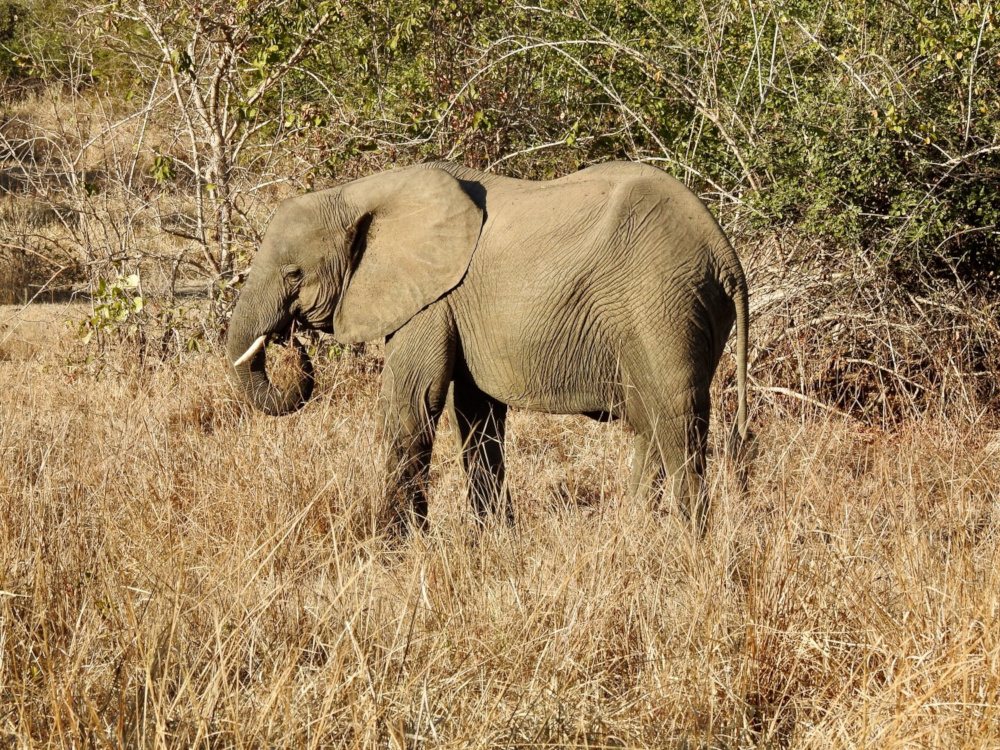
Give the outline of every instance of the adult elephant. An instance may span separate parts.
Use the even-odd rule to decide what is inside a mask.
[[[631,491],[640,497],[665,484],[699,528],[704,529],[707,507],[702,480],[710,406],[710,384],[735,320],[737,328],[738,412],[734,436],[745,439],[748,294],[743,269],[730,243],[703,203],[680,183],[655,167],[633,163],[605,163],[547,183],[492,176],[446,162],[398,169],[284,201],[273,216],[233,314],[228,335],[228,354],[245,392],[259,409],[276,416],[298,409],[312,394],[312,369],[300,345],[303,377],[289,389],[278,388],[266,377],[265,350],[269,336],[286,337],[293,323],[333,334],[343,344],[386,338],[382,396],[390,491],[398,521],[427,522],[425,483],[437,420],[447,405],[460,435],[471,500],[480,518],[495,514],[513,517],[504,477],[504,437],[508,406],[626,421],[635,431]]]

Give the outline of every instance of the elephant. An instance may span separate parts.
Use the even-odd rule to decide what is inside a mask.
[[[705,205],[681,183],[653,165],[629,162],[601,163],[551,181],[529,181],[488,174],[443,161],[393,169],[341,185],[287,199],[273,213],[232,315],[228,330],[227,353],[243,392],[264,413],[281,416],[300,408],[312,395],[313,371],[307,353],[288,331],[295,326],[330,333],[344,345],[386,338],[380,400],[386,453],[386,490],[391,523],[405,531],[428,524],[427,482],[431,450],[439,418],[446,409],[459,435],[469,497],[478,521],[514,518],[505,476],[504,445],[508,407],[626,422],[635,434],[629,491],[641,499],[669,491],[687,518],[704,533],[709,506],[703,480],[710,405],[710,385],[735,321],[738,409],[732,445],[746,439],[748,287],[738,255]],[[266,375],[266,346],[271,337],[290,338],[299,351],[302,375],[289,387],[277,387]]]

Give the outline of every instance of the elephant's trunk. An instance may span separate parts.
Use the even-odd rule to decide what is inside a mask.
[[[258,409],[271,416],[281,416],[301,408],[311,396],[314,383],[312,363],[303,346],[293,337],[291,342],[298,354],[299,378],[286,388],[278,388],[269,379],[266,370],[266,337],[278,329],[278,325],[257,327],[252,324],[256,317],[246,312],[252,305],[241,297],[234,311],[227,340],[227,352],[229,360],[233,364],[237,378],[244,392]],[[244,356],[257,344],[257,349],[248,356]]]

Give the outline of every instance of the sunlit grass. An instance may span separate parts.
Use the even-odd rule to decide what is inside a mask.
[[[447,747],[741,747],[994,747],[1000,740],[1000,652],[997,508],[1000,450],[989,429],[958,420],[917,422],[887,434],[821,418],[797,420],[757,411],[757,453],[749,495],[741,497],[722,459],[721,430],[716,424],[710,482],[715,503],[709,535],[699,542],[671,510],[637,507],[625,496],[630,443],[621,426],[518,412],[512,418],[510,468],[519,528],[473,534],[450,433],[436,450],[431,530],[404,542],[386,540],[373,529],[381,458],[375,435],[377,376],[357,357],[323,367],[319,395],[299,414],[274,420],[242,407],[217,356],[200,354],[148,370],[126,349],[106,352],[104,366],[68,367],[78,346],[57,307],[28,309],[40,322],[7,336],[0,363],[0,745]]]

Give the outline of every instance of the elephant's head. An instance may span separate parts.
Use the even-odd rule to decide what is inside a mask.
[[[264,356],[269,336],[286,337],[293,324],[332,333],[342,344],[369,341],[391,334],[422,309],[455,287],[465,275],[481,231],[482,213],[451,175],[437,168],[412,168],[383,173],[335,188],[290,199],[280,205],[270,223],[234,311],[228,333],[227,351],[239,381],[258,409],[277,416],[298,409],[312,394],[312,370],[306,353],[298,346],[304,375],[288,389],[280,388],[268,381]]]

